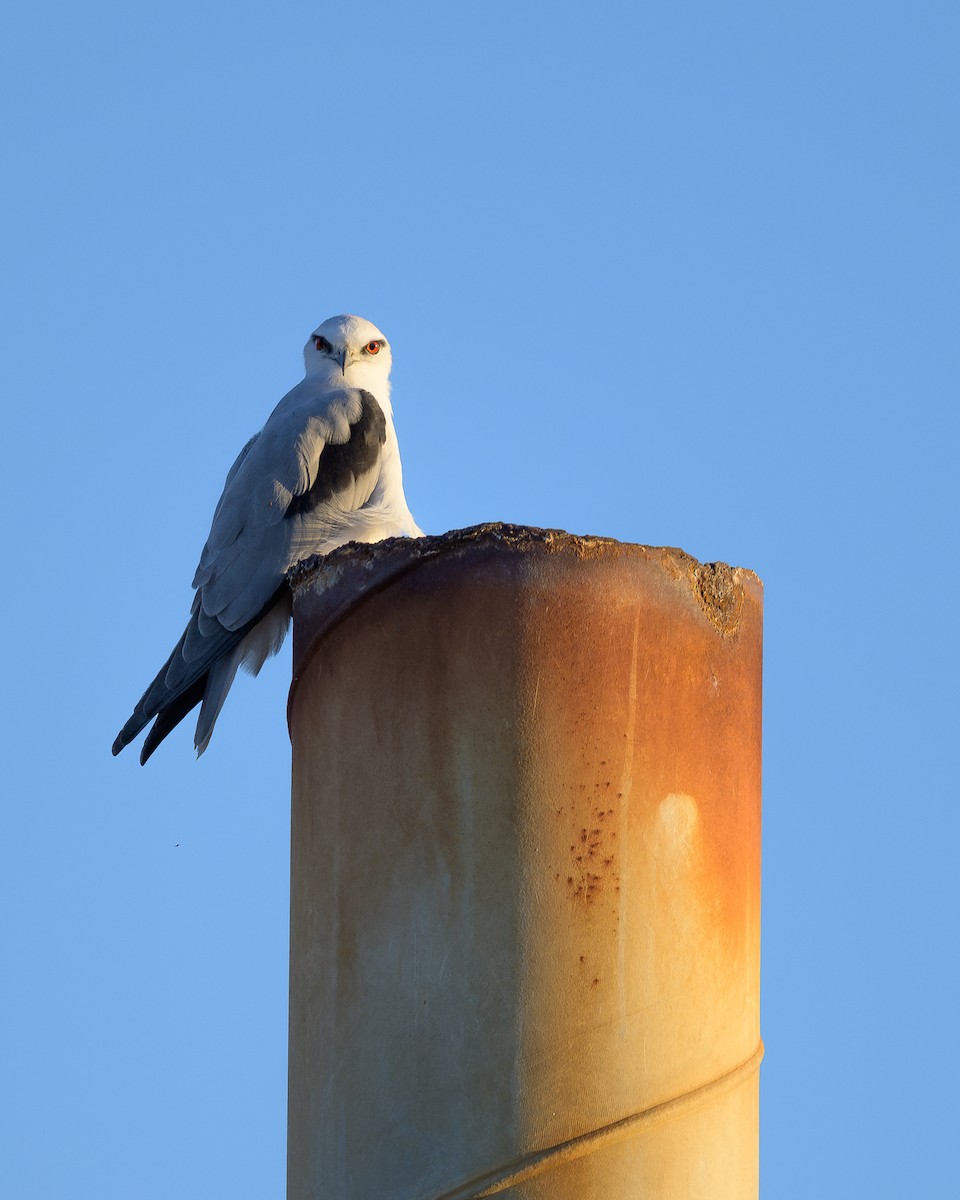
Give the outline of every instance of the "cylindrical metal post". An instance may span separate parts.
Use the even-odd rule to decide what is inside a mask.
[[[345,548],[294,582],[292,894],[288,1200],[456,1200],[501,1194],[526,1200],[746,1200],[757,1195],[759,1020],[761,585],[750,571],[697,563],[684,553],[515,527],[487,526],[438,538]]]

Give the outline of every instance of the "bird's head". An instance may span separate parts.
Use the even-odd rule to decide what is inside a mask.
[[[349,315],[340,315],[328,319],[311,334],[304,349],[306,373],[309,378],[317,378],[326,386],[346,386],[364,388],[380,396],[387,390],[392,361],[390,345],[380,330],[365,318]]]

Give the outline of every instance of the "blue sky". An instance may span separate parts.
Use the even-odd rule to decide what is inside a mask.
[[[764,1198],[942,1196],[955,1185],[953,1076],[957,1068],[956,516],[958,193],[956,55],[960,10],[948,3],[405,4],[67,5],[39,2],[7,14],[2,48],[2,338],[6,777],[0,884],[4,955],[0,1187],[21,1200],[282,1196],[284,1163],[289,746],[284,719],[290,652],[234,689],[207,754],[196,763],[184,728],[141,770],[132,754],[111,760],[110,741],[183,627],[191,578],[227,466],[300,372],[305,334],[329,314],[355,310],[380,324],[395,347],[394,398],[411,508],[431,533],[495,518],[670,546],[756,569],[766,584],[762,1175]]]

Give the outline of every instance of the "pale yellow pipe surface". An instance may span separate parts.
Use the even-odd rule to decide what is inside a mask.
[[[289,1200],[454,1200],[493,1195],[534,1200],[749,1200],[757,1195],[759,1018],[761,585],[750,571],[700,565],[683,553],[502,526],[455,535],[342,550],[321,570],[301,573],[295,592],[294,686],[290,706],[293,761]]]

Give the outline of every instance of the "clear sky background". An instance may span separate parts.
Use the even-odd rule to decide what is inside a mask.
[[[142,770],[133,751],[112,760],[110,742],[183,628],[193,571],[228,464],[301,372],[305,335],[329,314],[357,311],[379,324],[395,346],[394,399],[411,508],[428,532],[499,519],[665,545],[756,569],[766,586],[762,1176],[764,1198],[948,1196],[956,1186],[958,874],[957,742],[958,63],[960,7],[941,2],[433,4],[34,4],[7,11],[0,60],[3,100],[2,307],[4,650],[0,1191],[19,1200],[260,1200],[284,1195],[289,757],[285,712],[290,650],[232,692],[206,756],[194,762],[188,721]]]

